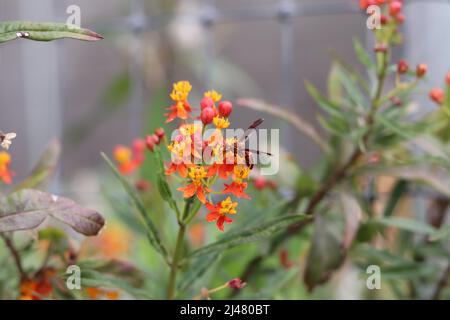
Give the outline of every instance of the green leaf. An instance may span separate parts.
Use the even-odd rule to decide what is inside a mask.
[[[334,103],[332,104],[342,104],[343,92],[342,84],[341,83],[339,79],[340,66],[338,63],[334,62],[331,67],[329,72],[327,84],[328,94],[329,99]]]
[[[129,183],[119,172],[107,155],[102,152],[101,154],[104,159],[112,171],[115,176],[119,181],[132,201],[132,202],[140,214],[144,221],[147,229],[147,233],[148,239],[150,243],[155,249],[158,252],[165,258],[167,258],[167,251],[163,245],[161,241],[159,233],[151,218],[149,217],[142,201],[136,191]]]
[[[431,275],[437,271],[432,266],[421,263],[414,263],[408,262],[404,263],[397,264],[390,266],[386,266],[382,268],[382,278],[386,280],[415,279],[421,277],[427,276]]]
[[[196,259],[194,263],[192,263],[188,270],[185,274],[180,284],[180,291],[184,291],[188,289],[194,282],[202,277],[211,267],[218,259],[220,255],[217,251],[209,255],[205,255],[200,257]]]
[[[446,225],[447,226],[442,226],[441,228],[437,230],[431,235],[430,240],[431,241],[437,241],[445,239],[449,237],[450,237],[450,226]]]
[[[202,203],[196,198],[195,197],[191,206],[188,214],[185,218],[184,222],[187,226],[189,224],[196,215],[200,209],[202,205]]]
[[[331,276],[334,270],[340,267],[344,259],[344,254],[342,244],[342,239],[340,227],[335,221],[330,221],[331,216],[325,216],[320,214],[315,217],[315,227],[310,250],[308,256],[304,276],[304,280],[310,292],[318,285],[326,282]]]
[[[29,189],[25,189],[14,193],[0,200],[0,232],[6,232],[22,230],[33,229],[40,225],[50,216],[68,225],[78,232],[87,236],[97,235],[105,223],[103,217],[96,211],[84,208],[78,205],[72,200],[36,190]]]
[[[323,109],[328,113],[334,116],[343,120],[345,119],[344,115],[340,112],[339,106],[335,105],[334,103],[330,101],[317,90],[310,82],[306,81],[305,82],[305,87],[309,94],[319,106]]]
[[[388,202],[385,207],[383,215],[384,217],[388,217],[392,216],[392,215],[401,199],[405,193],[408,187],[408,182],[404,180],[399,180],[394,187],[390,195]]]
[[[435,228],[434,228],[428,224],[413,219],[394,217],[389,217],[387,218],[380,218],[373,220],[373,223],[389,227],[394,227],[403,230],[426,235],[431,235],[435,233]]]
[[[39,41],[50,41],[63,38],[69,38],[87,41],[96,41],[104,38],[100,35],[90,30],[81,28],[71,27],[64,23],[41,23],[25,21],[7,21],[5,22],[0,22],[0,43],[2,43],[21,38]]]
[[[289,215],[266,222],[254,227],[243,230],[239,232],[233,233],[233,236],[224,238],[216,242],[194,251],[190,254],[190,258],[208,254],[212,252],[221,252],[239,245],[253,242],[265,239],[270,237],[279,231],[286,228],[291,225],[298,222],[312,219],[312,216],[302,215]]]
[[[362,64],[368,69],[374,69],[375,66],[371,58],[358,39],[354,39],[353,43],[355,52],[357,57],[361,64]]]
[[[56,168],[60,157],[61,151],[61,146],[59,140],[55,139],[47,146],[41,157],[29,176],[13,189],[16,191],[23,189],[39,188],[47,182],[50,178]]]
[[[87,269],[93,270],[99,272],[113,276],[115,276],[126,281],[135,287],[138,288],[143,286],[145,279],[145,277],[141,270],[129,262],[116,259],[106,260],[95,259],[86,260],[78,261],[77,264],[82,270]]]
[[[116,288],[124,290],[132,295],[137,298],[148,299],[153,299],[146,291],[136,288],[126,281],[118,277],[113,276],[104,274],[104,273],[93,270],[86,269],[82,269],[82,273],[81,284],[84,287],[99,287]]]
[[[399,126],[397,122],[393,122],[389,119],[387,117],[380,115],[382,114],[376,114],[376,119],[387,128],[391,130],[398,135],[403,138],[407,140],[413,139],[417,134],[404,127],[403,128]]]
[[[340,69],[339,76],[341,82],[347,93],[349,98],[356,106],[363,107],[367,107],[367,103],[366,100],[362,94],[357,82],[352,78],[346,70]]]
[[[161,196],[165,201],[169,203],[170,207],[176,212],[178,219],[181,219],[179,210],[176,202],[173,197],[171,190],[167,182],[165,173],[164,164],[160,148],[155,148],[154,152],[159,170],[157,177],[157,184],[159,192]]]
[[[166,201],[170,203],[173,201],[172,196],[172,194],[169,186],[163,174],[159,173],[157,177],[157,183],[159,192],[162,198]]]

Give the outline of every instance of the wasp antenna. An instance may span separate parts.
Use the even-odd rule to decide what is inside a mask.
[[[250,125],[249,129],[254,129],[260,125],[265,121],[263,120],[265,119],[261,118],[257,120]]]

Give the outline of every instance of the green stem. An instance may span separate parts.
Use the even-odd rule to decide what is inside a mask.
[[[180,223],[180,227],[178,233],[175,249],[173,257],[171,264],[171,267],[169,279],[167,293],[167,297],[169,300],[173,300],[175,296],[175,292],[176,278],[179,267],[179,262],[181,257],[184,238],[185,233],[186,229],[186,226]]]
[[[175,249],[171,264],[171,268],[170,273],[168,285],[167,296],[168,300],[173,300],[175,296],[176,277],[179,267],[180,261],[182,257],[182,250],[186,228],[187,224],[183,222],[186,218],[189,213],[190,209],[193,200],[194,199],[190,198],[186,200],[183,212],[178,222],[179,224],[179,229]]]

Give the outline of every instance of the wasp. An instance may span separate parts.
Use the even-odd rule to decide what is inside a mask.
[[[233,152],[235,159],[239,157],[244,158],[245,164],[250,170],[254,168],[253,153],[258,155],[263,154],[268,156],[272,156],[272,154],[268,152],[260,151],[259,149],[255,150],[250,149],[245,147],[246,143],[252,134],[256,133],[256,128],[260,126],[265,120],[261,118],[253,122],[243,134],[242,138],[238,139],[236,136],[234,139],[233,148]]]

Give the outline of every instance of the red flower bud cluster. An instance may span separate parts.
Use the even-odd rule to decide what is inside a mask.
[[[152,152],[154,151],[154,149],[155,145],[159,145],[162,139],[164,138],[165,134],[164,129],[162,128],[157,128],[152,135],[148,135],[145,140],[147,148]]]
[[[383,26],[391,21],[401,24],[405,21],[405,17],[402,12],[403,6],[403,0],[360,0],[359,3],[361,10],[367,10],[371,6],[376,5],[386,9],[386,14],[382,14],[380,21]],[[387,13],[389,16],[388,18]]]
[[[400,74],[406,74],[409,70],[409,65],[407,61],[403,59],[401,59],[397,64],[397,73]],[[428,68],[426,64],[422,63],[420,64],[418,64],[416,68],[416,76],[419,78],[421,78],[425,76],[427,72]]]

